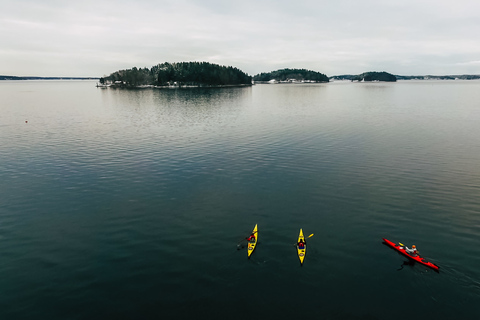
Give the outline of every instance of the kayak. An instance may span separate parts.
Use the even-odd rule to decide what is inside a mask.
[[[440,267],[431,262],[427,261],[419,255],[418,254],[412,255],[406,252],[404,246],[398,245],[384,238],[382,238],[385,244],[391,247],[410,259],[423,265],[431,268],[438,272]]]
[[[249,259],[254,250],[258,241],[258,235],[257,224],[256,224],[252,232],[253,235],[254,233],[255,238],[249,241],[248,244],[248,249],[247,251],[248,257]]]
[[[302,266],[305,258],[306,252],[306,244],[305,242],[303,249],[299,248],[298,243],[301,241],[299,240],[303,240],[304,243],[305,241],[305,240],[302,229],[300,229],[300,231],[297,243],[297,253],[300,260]]]

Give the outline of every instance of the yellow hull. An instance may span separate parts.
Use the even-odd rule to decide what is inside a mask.
[[[297,243],[297,253],[301,264],[303,265],[304,259],[305,259],[306,251],[306,244],[305,244],[303,249],[300,249],[298,246],[298,242],[300,242],[301,238],[305,243],[305,240],[302,229],[300,229],[300,231]]]
[[[248,242],[248,249],[247,251],[248,257],[249,259],[251,255],[255,249],[256,245],[258,241],[258,235],[257,224],[256,224],[252,232],[255,236],[255,239],[251,241]]]

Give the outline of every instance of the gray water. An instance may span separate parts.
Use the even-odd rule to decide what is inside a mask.
[[[264,85],[242,88],[170,90],[123,90],[95,88],[95,81],[1,81],[0,86],[0,319],[157,319],[169,316],[179,319],[244,319],[248,317],[271,319],[317,318],[322,319],[479,319],[480,282],[480,81],[402,81],[395,83],[349,83]],[[404,265],[405,259],[382,243],[382,237],[408,245],[415,244],[424,257],[440,266],[439,274],[419,265]],[[310,237],[304,266],[300,266],[294,245],[300,228]],[[259,227],[259,244],[249,261],[243,240],[257,223]]]

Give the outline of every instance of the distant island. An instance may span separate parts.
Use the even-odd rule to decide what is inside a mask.
[[[392,82],[396,82],[397,80],[396,76],[392,74],[385,72],[365,72],[353,78],[352,81],[373,81]]]
[[[0,80],[97,80],[100,78],[98,77],[48,77],[28,76],[12,76],[0,75]]]
[[[155,87],[163,88],[208,87],[239,86],[249,86],[254,83],[325,83],[331,81],[347,80],[357,82],[394,82],[398,80],[480,80],[480,75],[442,75],[438,76],[432,75],[396,75],[386,72],[377,72],[371,71],[356,75],[351,74],[337,75],[329,77],[320,72],[304,69],[294,69],[286,68],[268,72],[260,73],[252,77],[239,69],[231,66],[223,66],[206,62],[183,62],[173,63],[165,62],[149,68],[139,68],[135,67],[114,72],[108,76],[98,77],[52,77],[30,76],[18,76],[0,75],[0,80],[100,80],[96,87],[111,87],[132,88]]]
[[[362,81],[386,81],[409,80],[476,80],[480,79],[480,75],[454,75],[434,76],[430,75],[414,76],[407,76],[395,75],[384,72],[368,72],[358,75],[349,75],[351,74],[334,76],[330,77],[331,80],[339,80]]]
[[[287,82],[320,83],[329,82],[329,79],[326,75],[319,72],[303,69],[290,69],[286,68],[266,73],[261,73],[254,76],[253,79],[256,83],[267,83],[265,82],[274,83],[278,82],[283,83]]]
[[[135,68],[116,71],[108,76],[100,78],[100,86],[108,86],[133,88],[144,87],[205,87],[228,86],[244,86],[252,84],[252,77],[240,70],[230,66],[222,66],[206,62],[190,62],[170,63],[166,62],[149,68]]]
[[[397,81],[397,77],[395,75],[385,72],[367,72],[357,75],[348,75],[334,76],[330,78],[333,80],[341,80],[360,81],[373,82],[371,81],[393,82]]]
[[[402,76],[398,75],[396,76],[398,80],[476,80],[480,79],[480,75],[453,75],[435,76],[431,75],[417,76]]]

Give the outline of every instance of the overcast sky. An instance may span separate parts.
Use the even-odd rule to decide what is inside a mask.
[[[135,67],[149,67],[164,62],[203,61],[237,67],[251,75],[283,68],[304,68],[324,73],[330,76],[344,74],[357,74],[368,71],[385,71],[399,75],[411,75],[480,74],[480,0],[474,0],[288,0],[171,0],[83,0],[79,1],[43,0],[0,0],[0,75],[43,76],[104,76],[117,70]]]

